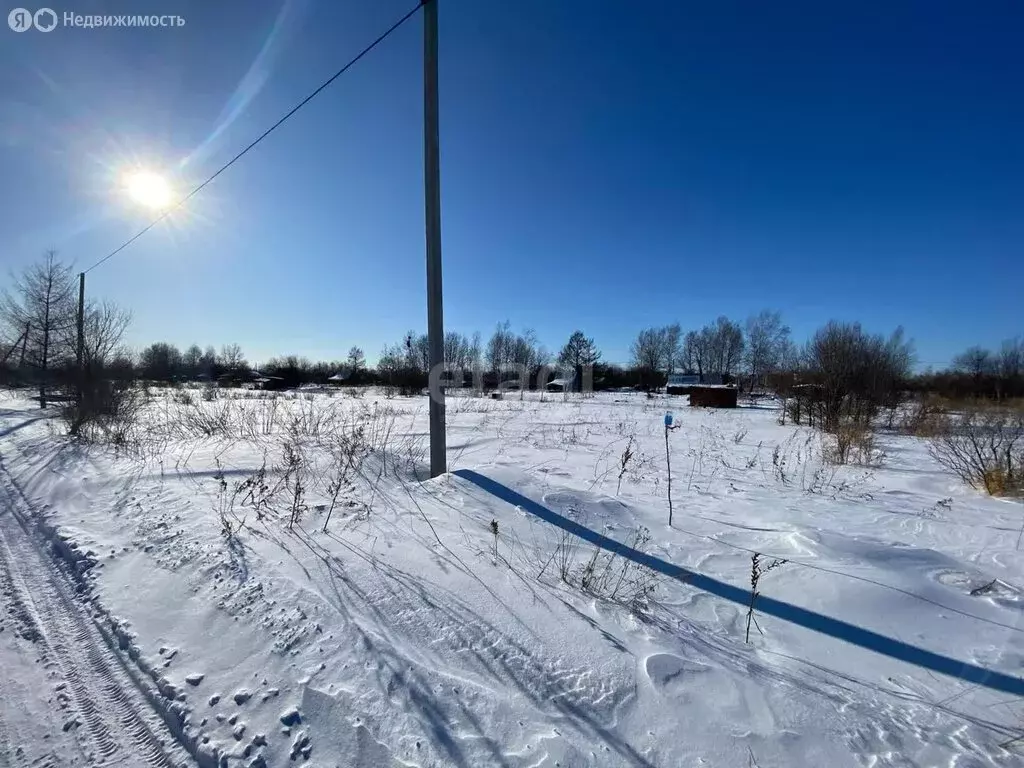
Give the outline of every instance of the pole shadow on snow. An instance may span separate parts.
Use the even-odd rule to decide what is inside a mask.
[[[758,596],[757,611],[866,649],[907,663],[994,690],[1024,697],[1024,680],[926,650],[835,618],[766,596]],[[460,469],[453,474],[479,487],[490,494],[603,549],[633,561],[664,575],[746,608],[751,600],[749,591],[681,567],[615,541],[555,512],[498,482],[472,470]]]
[[[32,417],[12,426],[0,429],[0,438],[5,437],[31,424],[46,418],[42,416],[37,417]]]

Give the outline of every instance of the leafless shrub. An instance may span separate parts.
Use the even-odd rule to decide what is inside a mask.
[[[610,551],[597,547],[586,561],[581,563],[578,559],[580,548],[579,538],[563,530],[554,550],[538,574],[538,579],[542,577],[549,566],[554,563],[562,582],[598,598],[623,605],[634,611],[641,611],[647,608],[657,588],[657,577],[650,569],[628,558],[624,558]],[[643,552],[651,538],[650,532],[646,527],[640,526],[633,531],[627,546]]]
[[[807,474],[807,464],[804,464],[804,471],[801,476],[801,486],[804,491],[810,494],[825,494],[832,491],[834,487],[834,483],[837,472],[837,466],[833,464],[832,465],[824,464],[816,466],[810,470],[810,475]]]
[[[301,445],[286,439],[282,444],[283,460],[283,484],[287,493],[289,518],[288,526],[289,530],[293,529],[295,524],[301,521],[302,517],[308,508],[305,501],[306,487],[306,458]]]
[[[950,421],[948,429],[933,440],[930,446],[931,455],[943,466],[971,486],[982,488],[990,495],[1018,495],[1024,492],[1024,412],[1001,407],[985,406],[971,406],[957,419]]]
[[[551,555],[541,568],[537,578],[541,580],[549,565],[554,564],[558,570],[559,578],[565,583],[571,583],[573,570],[576,563],[576,554],[579,548],[579,540],[567,531],[563,530],[557,543]]]
[[[884,459],[884,454],[876,450],[874,432],[865,424],[852,421],[845,421],[838,425],[834,432],[826,438],[831,442],[823,449],[823,455],[827,462],[837,465],[845,465],[851,463],[873,466],[879,466]]]
[[[935,437],[948,430],[948,414],[938,399],[930,396],[924,396],[912,402],[905,411],[902,419],[897,426],[900,432],[917,437],[928,438]]]
[[[241,502],[243,506],[248,506],[254,510],[257,520],[263,520],[271,510],[271,502],[278,489],[276,486],[272,486],[267,478],[266,458],[259,469],[247,478],[236,485],[236,495],[241,496]]]
[[[245,519],[240,520],[234,510],[236,502],[242,491],[242,485],[237,483],[234,489],[230,489],[219,460],[216,460],[217,470],[213,477],[219,486],[214,504],[221,526],[221,535],[229,546],[233,545],[238,532],[244,527]]]
[[[235,422],[234,416],[235,408],[232,401],[225,401],[208,404],[197,402],[189,395],[188,403],[178,412],[177,427],[182,430],[190,437],[197,436],[208,437],[228,435],[232,433],[232,427]]]
[[[746,427],[741,427],[733,436],[732,440],[734,444],[739,445],[746,437],[749,431]]]
[[[265,436],[273,434],[276,429],[278,420],[279,402],[276,397],[262,401],[262,407],[258,410],[259,418],[258,425],[260,433]]]
[[[109,444],[117,448],[127,448],[141,439],[140,416],[146,401],[146,393],[137,387],[112,381],[93,381],[83,388],[81,400],[69,403],[62,411],[62,417],[72,432],[87,440]]]
[[[318,441],[329,437],[334,431],[337,426],[337,412],[333,404],[324,406],[311,399],[298,400],[295,406],[289,410],[286,420],[286,431],[293,439],[306,438],[311,438]]]
[[[617,496],[621,488],[622,479],[628,470],[630,462],[633,459],[635,451],[635,438],[630,436],[626,447],[620,459],[620,464],[616,492]]]
[[[600,548],[595,548],[593,554],[577,572],[575,582],[581,589],[596,597],[628,606],[632,611],[646,608],[657,587],[656,577],[650,569],[632,560]],[[651,537],[650,532],[645,526],[637,526],[627,544],[633,549],[643,552]]]
[[[763,441],[759,441],[756,452],[746,460],[745,467],[747,470],[751,470],[755,468],[759,462],[761,449],[762,449]]]
[[[754,613],[756,601],[760,594],[758,590],[760,580],[764,574],[783,565],[788,561],[781,559],[775,559],[762,566],[760,553],[753,553],[751,560],[751,595],[747,614],[745,642],[749,643],[749,636],[751,621],[762,635],[763,633],[754,617]]]
[[[351,429],[340,432],[337,444],[331,449],[332,462],[325,474],[327,481],[326,489],[329,500],[329,505],[323,528],[326,532],[333,512],[341,500],[343,495],[349,493],[353,490],[352,476],[358,472],[368,451],[365,439],[365,427],[361,425],[353,425]]]
[[[888,337],[866,333],[859,324],[841,323],[833,321],[817,331],[805,347],[804,360],[809,378],[815,385],[812,405],[818,425],[830,432],[834,432],[845,418],[864,424],[870,424],[880,408],[899,401],[903,382],[909,377],[913,359],[913,344],[905,339],[901,327]]]
[[[772,455],[772,464],[773,474],[776,479],[784,485],[788,484],[789,480],[786,471],[787,458],[783,451],[782,445],[778,443],[773,450]]]

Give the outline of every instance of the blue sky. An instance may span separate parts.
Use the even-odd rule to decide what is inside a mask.
[[[442,199],[446,328],[488,334],[499,321],[534,330],[554,350],[578,327],[594,337],[609,360],[627,361],[629,342],[642,327],[676,322],[697,328],[723,313],[739,320],[765,307],[781,309],[799,341],[828,319],[858,320],[877,332],[904,325],[924,363],[943,363],[964,347],[1024,333],[1024,46],[1024,7],[1018,3],[789,3],[440,0]],[[89,275],[89,295],[114,299],[135,311],[129,342],[240,343],[252,361],[288,352],[337,359],[355,342],[374,360],[382,345],[425,325],[422,151],[421,17],[417,16],[172,218]],[[244,3],[173,0],[80,2],[57,13],[176,13],[185,27],[0,32],[0,264],[17,269],[51,247],[84,268],[135,233],[151,216],[127,203],[117,189],[119,173],[134,164],[166,172],[183,191],[202,180],[409,8],[409,0],[248,0]]]

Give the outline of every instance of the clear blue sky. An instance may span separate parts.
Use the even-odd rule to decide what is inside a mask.
[[[594,336],[608,360],[624,361],[637,330],[674,321],[695,328],[723,314],[739,319],[764,307],[781,309],[799,341],[829,318],[860,320],[873,331],[905,325],[924,362],[941,362],[973,343],[991,344],[1024,331],[1024,9],[1020,2],[761,3],[576,0],[440,0],[442,179],[445,318],[448,329],[488,334],[499,320],[534,329],[553,350],[577,327]],[[422,18],[418,15],[189,204],[187,213],[154,230],[89,276],[89,295],[112,298],[135,311],[130,342],[240,343],[252,361],[282,352],[337,359],[358,342],[371,358],[408,328],[425,329],[422,151]],[[187,20],[182,28],[0,31],[0,263],[18,269],[49,247],[87,267],[135,232],[149,216],[127,205],[116,191],[117,170],[137,162],[168,173],[187,190],[241,148],[407,9],[411,0],[81,1],[59,13],[177,13]]]

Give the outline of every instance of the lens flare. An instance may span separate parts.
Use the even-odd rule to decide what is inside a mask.
[[[126,175],[125,182],[125,188],[129,197],[138,204],[155,211],[167,208],[174,201],[171,188],[167,181],[160,175],[149,171],[137,170]]]

